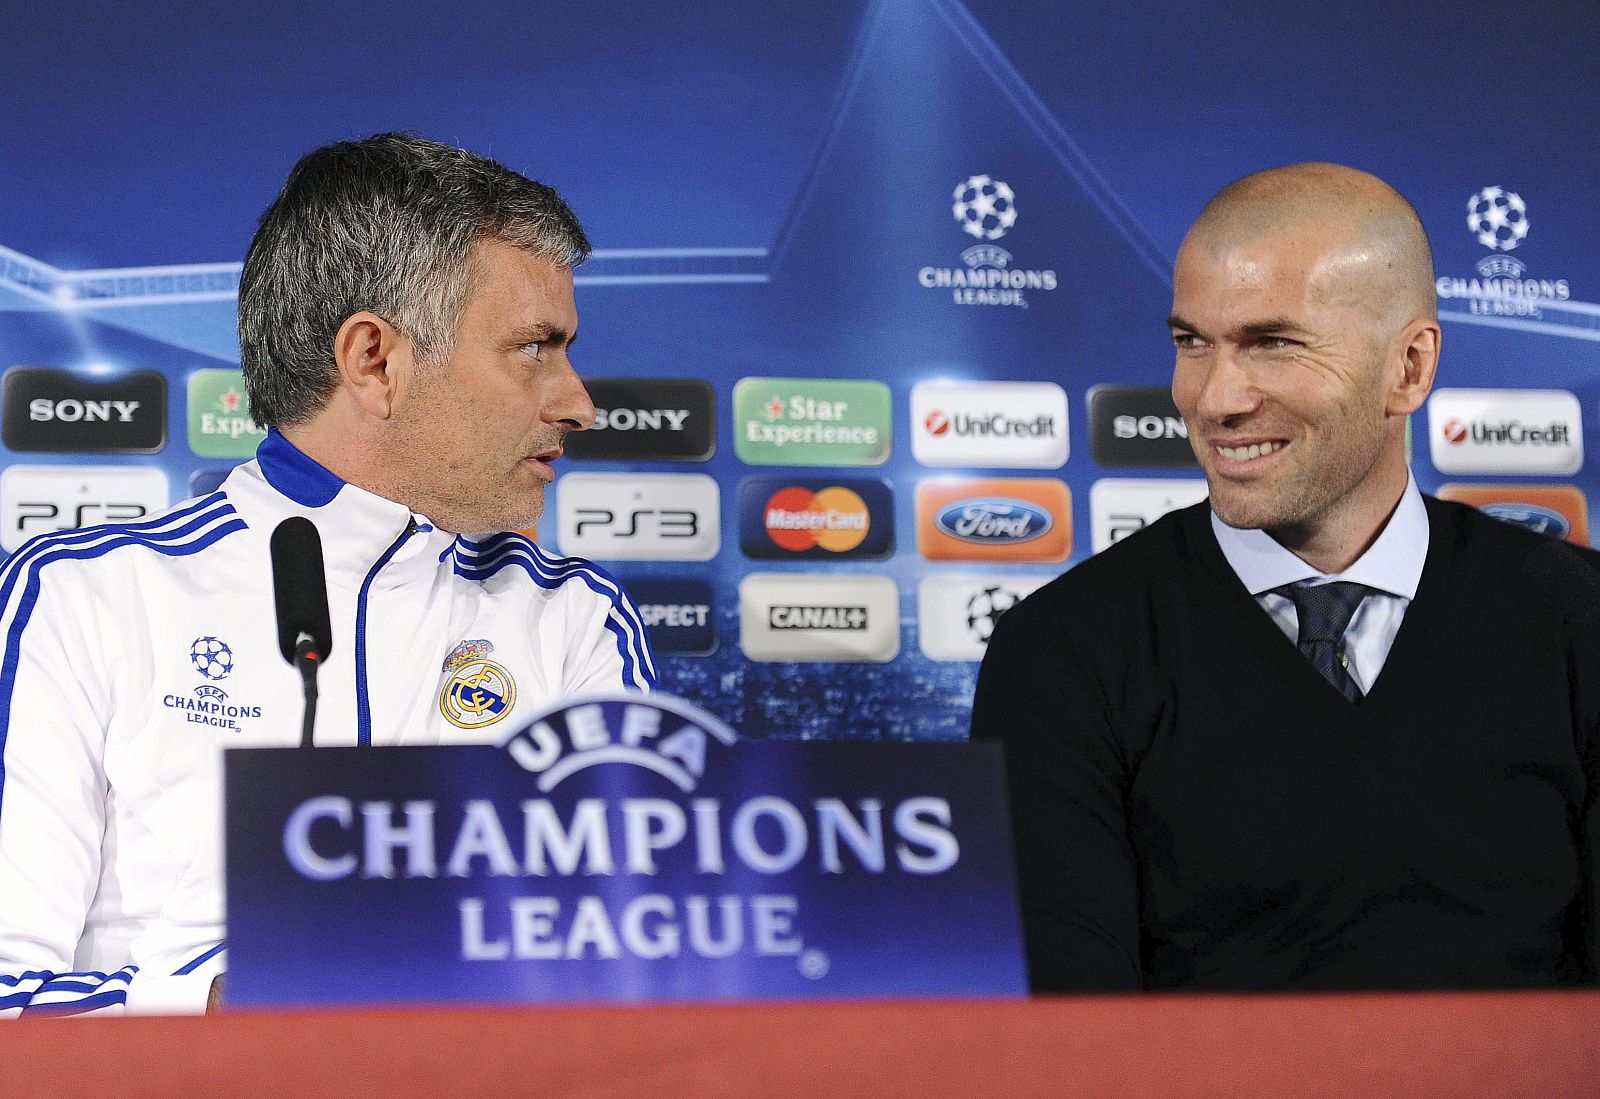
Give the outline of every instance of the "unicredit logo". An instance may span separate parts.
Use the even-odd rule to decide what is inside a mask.
[[[952,431],[957,438],[1029,439],[1047,439],[1057,435],[1057,422],[1054,416],[1043,414],[1028,418],[1009,416],[1000,412],[981,414],[956,413],[953,417],[940,412],[935,412],[924,421],[931,435],[942,436]]]
[[[1450,419],[1443,426],[1445,437],[1452,445],[1459,445],[1470,439],[1475,444],[1520,447],[1534,447],[1545,446],[1566,447],[1571,444],[1571,429],[1568,423],[1557,421],[1541,425],[1529,425],[1517,420],[1477,421],[1467,424],[1458,419]]]
[[[1436,389],[1427,401],[1429,451],[1434,467],[1445,473],[1530,474],[1564,476],[1578,472],[1584,464],[1583,413],[1577,396],[1568,390],[1446,389]]]

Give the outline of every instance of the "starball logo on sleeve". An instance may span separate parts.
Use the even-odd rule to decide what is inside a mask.
[[[1578,399],[1570,392],[1559,390],[1438,389],[1427,399],[1431,461],[1439,471],[1447,473],[1487,473],[1567,475],[1577,472],[1583,464],[1582,422]]]
[[[912,444],[915,460],[928,466],[967,467],[1059,468],[1068,458],[1067,400],[1064,390],[1054,383],[933,381],[915,384],[911,396]]]
[[[881,465],[889,458],[891,442],[891,409],[889,389],[881,382],[853,380],[746,377],[734,386],[735,449],[740,460],[753,465],[853,466]]]
[[[132,521],[168,507],[169,486],[165,474],[160,469],[138,466],[51,466],[13,465],[0,472],[0,547],[10,553],[34,536],[104,523]]]

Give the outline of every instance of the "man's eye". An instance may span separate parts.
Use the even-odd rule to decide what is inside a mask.
[[[1301,346],[1299,341],[1279,336],[1267,336],[1260,339],[1259,344],[1262,348],[1270,350],[1282,350],[1296,348]]]
[[[541,353],[543,345],[542,341],[536,341],[521,345],[521,350],[532,358],[537,361],[541,360]]]
[[[1196,348],[1203,345],[1201,338],[1194,334],[1190,333],[1174,333],[1173,338],[1175,346],[1180,350]]]

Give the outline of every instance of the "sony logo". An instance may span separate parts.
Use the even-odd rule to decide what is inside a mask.
[[[133,415],[141,405],[141,401],[60,399],[39,398],[29,401],[29,417],[31,421],[42,422],[54,420],[65,422],[110,422],[131,423]]]
[[[1181,417],[1168,415],[1164,416],[1152,415],[1116,415],[1113,420],[1113,432],[1117,438],[1126,439],[1138,438],[1159,439],[1188,438],[1187,426]]]
[[[590,430],[598,431],[605,430],[625,431],[642,430],[666,430],[676,432],[683,431],[691,410],[666,408],[597,408],[595,421]]]

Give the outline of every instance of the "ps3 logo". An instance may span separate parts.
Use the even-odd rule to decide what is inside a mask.
[[[16,502],[15,524],[17,531],[25,538],[51,531],[79,528],[97,523],[128,521],[146,516],[150,510],[139,502],[85,501],[72,506],[45,500]]]
[[[720,494],[715,480],[702,474],[595,473],[569,473],[558,482],[557,516],[558,536],[561,552],[606,560],[708,560],[720,550]]]
[[[978,498],[959,501],[940,510],[935,517],[935,523],[942,532],[963,542],[986,544],[1013,544],[1031,541],[1045,535],[1055,523],[1052,516],[1043,509],[1021,500],[1005,498]]]
[[[699,534],[700,516],[694,510],[641,508],[621,513],[608,508],[586,508],[577,508],[575,530],[578,537],[602,535],[618,539],[655,536],[665,539],[682,538],[694,538]]]
[[[11,552],[36,535],[100,524],[133,521],[165,508],[168,502],[167,478],[160,470],[142,467],[63,466],[16,465],[0,472],[0,548]]]

